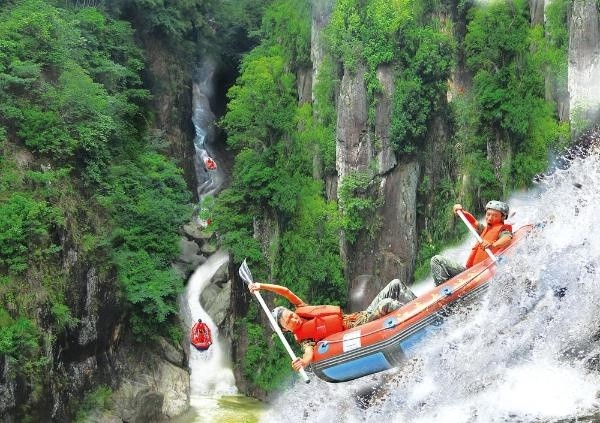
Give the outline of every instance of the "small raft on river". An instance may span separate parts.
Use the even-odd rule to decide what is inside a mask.
[[[475,299],[485,292],[496,270],[496,264],[488,258],[410,302],[399,309],[379,319],[351,329],[331,335],[316,344],[312,364],[313,371],[320,378],[329,382],[344,382],[396,367],[413,356],[418,344],[441,325],[446,308],[459,300],[468,301]],[[500,257],[507,253],[532,229],[532,224],[522,227],[514,233],[511,245],[495,254]]]

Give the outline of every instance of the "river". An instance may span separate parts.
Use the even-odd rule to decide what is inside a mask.
[[[227,253],[222,250],[218,250],[203,264],[199,266],[189,279],[181,307],[186,316],[186,327],[190,330],[194,322],[201,319],[208,324],[213,336],[213,344],[207,351],[199,351],[190,346],[189,368],[190,372],[190,398],[191,412],[175,421],[179,423],[212,423],[243,422],[252,423],[258,421],[263,407],[261,403],[253,399],[238,394],[230,361],[228,357],[226,344],[219,335],[219,329],[200,304],[200,295],[218,269],[229,261]]]
[[[213,345],[206,351],[199,351],[190,346],[189,368],[190,372],[190,412],[175,421],[179,423],[193,423],[257,422],[264,407],[259,401],[238,394],[229,358],[227,343],[220,337],[218,328],[200,304],[200,295],[218,269],[229,261],[227,251],[218,250],[190,276],[180,307],[184,316],[188,333],[194,323],[200,318],[209,325],[213,336]],[[206,56],[201,62],[194,80],[192,92],[193,107],[192,120],[195,130],[194,146],[195,150],[195,167],[198,184],[197,192],[200,202],[208,195],[216,195],[223,187],[227,180],[226,170],[216,153],[218,149],[215,145],[218,141],[215,135],[215,116],[210,102],[214,100],[217,65],[213,58]],[[216,162],[216,169],[211,169],[206,166],[208,156]]]

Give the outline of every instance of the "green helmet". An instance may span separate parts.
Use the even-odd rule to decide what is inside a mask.
[[[487,203],[485,207],[486,210],[490,209],[498,211],[503,214],[505,220],[508,216],[509,211],[509,207],[507,203],[501,201],[493,200]]]

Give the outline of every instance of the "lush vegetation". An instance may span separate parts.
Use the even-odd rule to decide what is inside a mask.
[[[513,190],[528,186],[534,175],[546,169],[550,150],[560,150],[569,140],[569,125],[558,121],[556,104],[546,100],[545,85],[547,80],[555,85],[560,96],[562,86],[566,86],[567,32],[567,19],[568,1],[553,2],[547,11],[548,20],[545,28],[530,25],[529,2],[518,0],[492,2],[488,4],[472,4],[466,8],[467,26],[462,48],[467,68],[472,74],[472,90],[457,90],[450,106],[454,132],[453,143],[457,152],[453,156],[460,173],[468,176],[467,184],[461,188],[464,181],[445,180],[439,185],[434,208],[430,204],[421,206],[423,214],[425,207],[430,207],[429,229],[421,232],[421,248],[418,261],[421,265],[416,276],[423,276],[429,257],[439,251],[447,242],[463,232],[456,230],[448,217],[452,202],[459,201],[477,214],[489,199],[507,197]],[[465,192],[465,198],[458,199],[455,192]],[[422,190],[432,188],[425,185]]]
[[[149,51],[163,47],[176,54],[190,51],[191,63],[213,42],[226,64],[236,69],[238,55],[258,43],[241,61],[238,80],[228,93],[228,111],[220,122],[235,158],[231,185],[216,198],[206,199],[205,210],[235,263],[248,258],[256,279],[285,285],[309,302],[345,305],[347,295],[339,249],[340,233],[349,244],[380,230],[377,211],[384,201],[375,194],[379,179],[374,170],[348,174],[339,186],[339,202],[326,200],[324,179],[335,174],[336,136],[336,101],[340,72],[363,73],[368,96],[369,132],[374,133],[375,110],[382,91],[376,72],[384,64],[395,71],[390,136],[397,159],[422,161],[433,116],[444,116],[453,136],[444,151],[444,166],[452,170],[440,181],[420,180],[418,215],[428,222],[422,229],[416,277],[426,274],[428,258],[460,234],[447,212],[462,191],[461,203],[475,211],[490,198],[504,198],[515,188],[526,187],[532,176],[547,167],[547,150],[561,147],[568,139],[569,127],[558,122],[554,104],[545,98],[545,82],[564,86],[566,65],[568,0],[556,0],[548,5],[545,28],[531,26],[527,1],[516,0],[481,3],[460,0],[457,13],[464,18],[465,34],[455,32],[443,3],[436,0],[337,0],[324,34],[327,53],[316,74],[313,103],[298,104],[296,72],[311,66],[311,2],[292,0],[190,0],[171,2],[160,0],[75,1],[10,0],[0,6],[0,353],[12,362],[38,397],[51,359],[42,347],[78,327],[80,317],[71,313],[75,280],[65,264],[71,252],[97,269],[100,279],[116,292],[130,331],[140,340],[161,334],[178,339],[176,299],[183,281],[171,271],[170,261],[177,253],[177,228],[190,216],[189,196],[180,171],[160,149],[167,141],[147,132],[153,118],[150,93],[142,80],[146,77],[144,53],[134,39],[146,40]],[[248,351],[241,365],[248,380],[271,391],[289,374],[289,362],[258,323],[259,313],[252,305],[248,314],[237,322],[239,334],[248,338]],[[447,104],[448,81],[458,61],[466,67],[468,79]],[[174,64],[159,88],[172,93],[182,89],[185,70]],[[89,404],[108,402],[109,391],[99,389],[82,407],[82,420]],[[137,35],[125,19],[139,24]]]
[[[441,2],[412,0],[342,0],[335,3],[325,34],[328,54],[317,73],[313,103],[298,105],[294,73],[309,61],[309,3],[277,0],[266,7],[260,33],[261,44],[244,58],[238,81],[229,92],[229,109],[221,124],[228,134],[228,143],[236,154],[233,183],[211,206],[216,228],[237,262],[248,256],[259,280],[273,278],[310,302],[344,303],[344,287],[337,244],[342,230],[346,242],[353,243],[362,235],[376,235],[379,228],[377,211],[384,201],[376,196],[377,174],[372,170],[347,174],[339,186],[339,204],[329,204],[324,199],[322,180],[335,172],[335,150],[336,92],[339,84],[337,63],[349,74],[364,73],[369,102],[369,125],[374,125],[374,115],[381,88],[375,72],[383,64],[395,69],[390,137],[398,159],[426,161],[425,144],[433,116],[443,116],[454,136],[444,148],[440,164],[450,170],[439,180],[421,179],[418,196],[418,214],[428,224],[421,230],[416,278],[427,274],[429,257],[462,234],[462,227],[453,224],[449,211],[453,202],[459,201],[475,211],[490,198],[504,198],[515,188],[526,186],[533,175],[547,167],[547,150],[558,147],[568,139],[568,127],[558,122],[554,104],[545,99],[544,84],[548,75],[565,76],[567,1],[554,2],[549,9],[546,28],[531,27],[527,3],[521,0],[486,3],[460,2],[457,13],[464,18],[465,34],[455,32],[450,21],[439,17],[449,13]],[[270,348],[252,312],[240,323],[250,342],[244,365],[247,376],[256,384],[268,390],[282,377],[263,364],[279,365],[278,350]],[[473,78],[457,90],[447,84],[459,58]],[[258,364],[257,351],[263,351],[264,362]],[[449,88],[453,90],[450,105],[446,96]],[[467,197],[458,199],[458,192],[465,192]],[[490,149],[499,157],[489,156]]]
[[[75,418],[75,423],[84,423],[90,420],[90,415],[94,412],[110,410],[112,405],[112,390],[107,385],[102,385],[87,393],[80,405]]]
[[[97,8],[69,7],[69,2],[57,2],[57,6],[43,0],[21,0],[4,3],[0,11],[0,352],[26,380],[33,393],[39,395],[53,357],[44,355],[54,348],[41,348],[46,342],[53,342],[80,323],[72,311],[82,280],[74,280],[69,257],[74,253],[79,261],[95,267],[100,281],[110,285],[114,279],[112,268],[117,270],[117,285],[104,287],[119,292],[123,313],[135,335],[145,339],[157,335],[177,336],[177,295],[182,286],[182,279],[171,271],[170,261],[177,253],[177,228],[190,216],[189,195],[180,171],[159,151],[152,147],[146,134],[149,117],[149,92],[142,86],[143,52],[134,42],[134,32],[129,23],[112,18]]]
[[[290,70],[306,64],[310,37],[308,7],[297,8],[294,1],[275,1],[266,11],[262,30],[265,35],[262,43],[244,58],[237,83],[229,91],[228,111],[220,123],[228,132],[228,144],[236,153],[232,184],[215,201],[212,214],[215,230],[222,235],[222,241],[238,263],[247,256],[258,281],[273,278],[309,301],[344,303],[345,289],[338,249],[338,234],[341,224],[335,204],[323,200],[323,183],[313,178],[313,152],[319,149],[329,158],[334,145],[330,130],[331,116],[326,124],[313,122],[311,110],[298,105],[295,76]],[[242,365],[250,379],[260,387],[270,389],[289,372],[289,366],[265,366],[265,363],[282,363],[282,351],[268,347],[262,327],[255,324],[248,315],[241,326],[249,339],[250,347]],[[289,29],[285,16],[290,13],[302,19]],[[328,88],[323,86],[323,110],[327,110]],[[262,233],[255,237],[254,227],[261,228]],[[262,354],[258,360],[256,350]]]

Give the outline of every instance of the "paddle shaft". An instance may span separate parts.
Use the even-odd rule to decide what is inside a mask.
[[[480,244],[483,240],[464,215],[464,213],[460,210],[455,211],[465,224],[471,233],[472,233]],[[497,257],[490,251],[488,246],[485,250],[485,251],[492,260],[493,262],[497,262]]]
[[[283,345],[294,362],[298,358],[293,351],[290,346],[283,334],[279,326],[271,314],[267,305],[259,292],[255,291],[254,293],[266,314],[272,327],[279,337]],[[309,384],[310,380],[304,369],[300,367],[299,373],[304,381]]]

